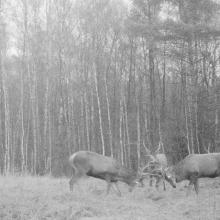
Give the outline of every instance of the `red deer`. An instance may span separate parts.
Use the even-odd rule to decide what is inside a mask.
[[[73,190],[73,186],[77,181],[80,178],[84,176],[89,176],[105,180],[107,183],[107,193],[108,195],[112,183],[115,183],[116,187],[118,191],[118,195],[121,195],[120,191],[117,186],[117,182],[120,181],[125,183],[129,185],[129,191],[132,191],[133,187],[138,183],[138,173],[134,171],[124,167],[117,161],[114,158],[101,155],[97,153],[88,151],[79,151],[75,153],[69,158],[69,162],[71,166],[74,170],[75,171],[72,177],[69,182],[71,191]]]
[[[191,154],[187,156],[181,161],[177,164],[172,167],[172,172],[177,183],[182,181],[185,180],[189,180],[190,182],[189,183],[188,190],[189,192],[189,188],[193,183],[195,191],[198,195],[199,190],[199,186],[198,181],[199,178],[214,178],[220,176],[220,153],[209,153],[207,154]]]

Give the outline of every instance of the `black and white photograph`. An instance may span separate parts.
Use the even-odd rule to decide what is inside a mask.
[[[0,220],[220,220],[220,0],[0,0]]]

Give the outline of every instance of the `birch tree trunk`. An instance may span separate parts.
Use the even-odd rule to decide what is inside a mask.
[[[124,94],[124,99],[123,99],[124,101],[123,102],[125,111],[124,115],[125,114],[124,118],[126,119],[124,120],[126,133],[125,132],[127,139],[127,153],[128,167],[131,168],[131,164],[130,160],[131,158],[130,139],[129,129],[128,122],[128,114],[126,102],[125,96]]]
[[[47,160],[48,162],[47,153],[47,145],[48,141],[47,143],[48,137],[47,139],[48,135],[48,107],[49,91],[49,81],[47,77],[46,82],[46,87],[45,96],[44,113],[44,134],[43,132],[44,138],[43,136],[44,144],[43,142],[44,149],[43,156],[44,166],[46,169],[47,165]]]
[[[190,145],[190,135],[189,124],[188,109],[189,111],[188,102],[188,96],[186,84],[187,84],[186,73],[184,73],[184,98],[185,96],[184,101],[184,110],[185,124],[186,134],[187,140],[187,144],[188,154],[191,154]]]
[[[105,155],[106,155],[106,152],[104,138],[103,129],[102,120],[102,116],[101,107],[99,94],[98,85],[98,65],[96,60],[95,77],[94,75],[95,79],[95,86],[97,99],[98,105],[98,109],[99,121],[99,125],[101,138],[102,154]]]
[[[27,24],[28,20],[27,15],[27,1],[25,0],[22,1],[23,5],[23,9],[24,25],[23,43],[22,60],[22,68],[20,76],[21,94],[21,101],[20,105],[21,117],[21,144],[20,148],[21,152],[21,168],[22,174],[27,168],[25,162],[25,156],[27,157],[27,155],[25,155],[25,137],[24,120],[24,104],[25,106],[24,97],[24,77],[27,73],[27,52],[26,54],[27,48],[27,37],[28,33]]]
[[[104,82],[105,86],[105,95],[107,106],[107,113],[108,123],[109,137],[110,153],[112,157],[113,155],[113,148],[112,133],[111,116],[110,109],[109,96],[108,91],[107,76],[108,76],[111,63],[111,61],[114,45],[116,40],[116,36],[115,35],[112,41],[110,52],[110,55],[109,62],[108,62],[105,74],[105,78]]]
[[[23,92],[24,88],[24,78],[23,73],[24,75],[23,71],[25,71],[25,68],[23,68],[21,75],[20,82],[21,80],[21,95],[20,93],[21,99],[20,104],[21,120],[21,136],[20,138],[21,142],[20,146],[21,154],[21,170],[22,174],[26,169],[25,164],[25,155],[24,151],[25,147],[24,148],[25,144],[24,123],[24,90]],[[25,62],[24,59],[23,62]]]
[[[81,97],[80,108],[80,120],[79,118],[80,122],[80,136],[79,136],[81,144],[81,149],[85,150],[86,148],[86,146],[84,145],[86,145],[84,140],[85,138],[84,122],[84,98],[82,93]]]
[[[113,149],[112,136],[111,121],[110,108],[109,97],[108,93],[107,80],[107,74],[108,70],[107,69],[105,76],[105,94],[107,106],[107,110],[108,126],[109,133],[109,137],[110,153],[112,157],[113,155]]]
[[[49,98],[49,84],[50,86],[49,79],[51,70],[52,60],[52,55],[51,28],[51,0],[46,0],[46,21],[47,41],[47,45],[48,43],[46,50],[47,54],[47,58],[46,75],[47,73],[46,80],[46,88],[45,95],[44,114],[44,160],[45,162],[46,172],[50,171],[49,172],[50,176],[52,173],[52,167],[51,169],[52,163],[52,136],[51,128],[52,130],[51,119],[50,111]],[[49,146],[46,145],[49,144]]]
[[[149,52],[148,60],[149,58],[149,72],[150,78],[149,82],[150,92],[150,118],[149,122],[150,130],[150,136],[151,146],[154,147],[155,145],[155,139],[156,123],[155,125],[156,119],[156,112],[155,99],[156,95],[155,90],[155,78],[154,73],[155,75],[154,66],[154,51],[151,44],[148,54]]]
[[[30,128],[32,111],[31,108],[31,103],[29,103],[30,107],[29,105],[27,120],[27,125],[26,132],[25,136],[26,134],[25,145],[25,172],[28,172],[28,167],[29,153],[28,155],[29,151],[28,153],[29,148],[28,145],[29,147],[29,142]]]
[[[38,152],[37,147],[37,119],[36,114],[37,116],[36,107],[36,81],[35,70],[33,70],[33,82],[31,92],[31,102],[32,114],[32,118],[33,136],[33,141],[32,162],[32,171],[35,176],[37,172],[37,156]]]
[[[197,150],[200,155],[199,137],[198,135],[199,135],[198,117],[198,96],[196,93],[196,98],[194,106],[195,112],[195,122],[196,132],[196,136]]]
[[[2,80],[2,89],[3,97],[2,95],[3,101],[3,110],[4,114],[3,121],[4,126],[3,133],[3,141],[4,139],[3,145],[5,150],[4,159],[4,174],[9,174],[10,170],[10,153],[9,134],[9,115],[8,96],[8,92],[6,86],[5,78],[4,59],[4,55],[2,49],[0,52],[0,64],[1,68],[0,70],[2,77],[1,82]]]
[[[90,137],[90,133],[89,126],[90,128],[89,119],[89,110],[88,105],[89,107],[88,101],[87,92],[86,90],[84,94],[85,106],[85,120],[86,126],[85,124],[86,128],[86,134],[87,146],[87,150],[89,150],[90,152],[91,148]]]
[[[141,147],[141,135],[140,120],[140,109],[139,102],[138,98],[136,98],[137,114],[137,161],[138,159],[137,164],[138,169],[140,166],[140,162],[141,150],[140,145]]]
[[[49,134],[49,156],[48,160],[49,172],[51,176],[52,174],[52,160],[53,156],[52,147],[52,137],[53,139],[52,133],[53,135],[52,128],[53,130],[52,122],[52,118],[51,111],[48,112],[48,117],[49,123],[48,121],[49,126],[48,130],[49,128],[48,136]]]
[[[214,141],[213,151],[215,152],[219,142],[220,141],[219,137],[219,107],[218,109],[219,103],[219,93],[220,91],[218,87],[216,69],[217,62],[217,58],[216,56],[217,50],[219,46],[219,45],[215,40],[215,47],[213,53],[212,69],[212,78],[213,84],[212,82],[214,89],[214,103],[215,107],[214,120],[214,138],[213,143]]]
[[[91,87],[91,128],[90,126],[91,132],[91,150],[93,150],[93,148],[96,144],[95,141],[96,143],[95,134],[95,112],[94,107],[95,103],[94,102],[94,97],[93,90]]]
[[[10,155],[9,134],[9,112],[8,93],[6,83],[6,78],[4,65],[5,51],[6,36],[4,19],[3,18],[3,12],[4,10],[2,1],[0,1],[0,89],[1,101],[0,99],[1,107],[1,113],[0,118],[1,116],[1,120],[2,139],[3,157],[2,157],[4,161],[3,164],[3,173],[5,174],[9,173],[10,169]]]
[[[119,113],[120,117],[119,124],[119,131],[120,147],[120,159],[123,166],[124,164],[124,152],[123,148],[124,150],[123,145],[123,110],[122,101],[120,98],[120,105],[119,110],[120,108]]]

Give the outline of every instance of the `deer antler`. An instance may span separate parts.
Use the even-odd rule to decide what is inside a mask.
[[[161,171],[163,170],[163,166],[162,168],[161,164],[154,160],[155,161],[152,161],[148,162],[146,166],[145,166],[141,169],[139,169],[142,174],[151,173],[155,172],[156,171]],[[146,171],[144,173],[144,170],[148,170]],[[148,171],[149,170],[151,171]]]
[[[161,146],[161,142],[159,142],[157,150],[156,149],[155,154],[159,153]]]
[[[143,141],[143,145],[145,150],[148,155],[151,154],[150,150],[146,147],[145,143]]]
[[[164,153],[164,146],[162,141],[160,139],[157,150],[155,152],[156,154],[160,152],[161,148],[162,149],[162,153]]]
[[[150,168],[151,164],[149,162],[149,164],[142,168],[141,171],[141,175],[142,177],[146,177],[150,175],[153,176],[163,177],[165,172],[165,170],[160,166],[156,168],[151,169],[153,168],[151,168],[148,172],[148,170],[144,172],[144,170]]]
[[[143,145],[147,154],[146,156],[150,158],[151,161],[156,161],[156,158],[152,155],[150,150],[146,147],[145,143],[143,141]]]
[[[149,156],[151,160],[149,163],[154,162],[156,162],[157,161],[155,157],[153,155],[149,155]]]

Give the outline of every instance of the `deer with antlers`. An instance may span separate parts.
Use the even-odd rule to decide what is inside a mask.
[[[123,166],[115,159],[111,157],[104,156],[94,152],[88,151],[79,151],[71,155],[69,159],[69,163],[72,168],[74,173],[69,182],[71,192],[75,183],[81,178],[85,176],[88,176],[104,180],[107,182],[107,189],[106,194],[108,194],[113,183],[116,187],[118,196],[121,196],[121,193],[116,183],[119,181],[126,183],[129,187],[129,191],[132,191],[134,187],[139,181],[139,173],[136,172]]]
[[[195,192],[198,194],[199,190],[199,183],[198,185],[199,178],[215,178],[220,176],[220,153],[207,153],[205,154],[190,154],[187,156],[182,160],[171,168],[171,172],[173,177],[174,178],[176,183],[180,182],[184,180],[189,180],[188,190],[187,195],[189,194],[189,190],[191,185],[194,185]]]

